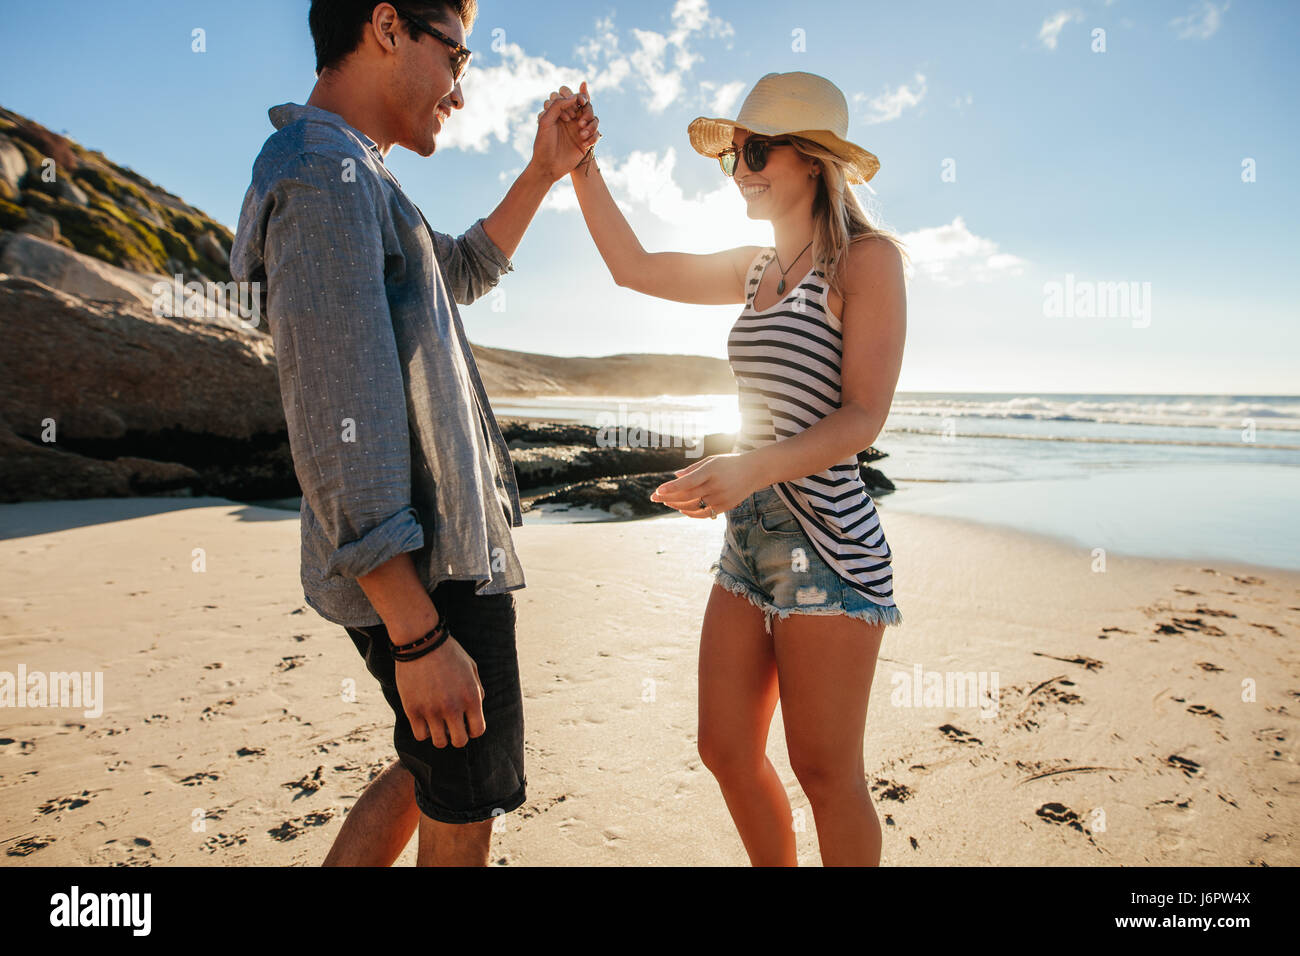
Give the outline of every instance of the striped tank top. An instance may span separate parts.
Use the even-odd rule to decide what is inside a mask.
[[[828,286],[823,272],[812,268],[782,300],[759,312],[754,307],[754,298],[767,264],[775,258],[775,248],[761,251],[750,267],[746,280],[747,304],[728,336],[728,357],[737,382],[742,423],[734,449],[740,453],[789,438],[811,426],[841,406],[842,325],[828,305]],[[870,601],[886,607],[894,606],[890,550],[873,501],[867,490],[855,454],[823,471],[771,486],[797,520],[821,557],[838,575]]]

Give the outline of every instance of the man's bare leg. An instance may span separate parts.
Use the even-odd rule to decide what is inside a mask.
[[[408,844],[421,816],[415,802],[414,779],[399,761],[395,761],[371,782],[348,814],[322,866],[391,866]]]
[[[436,821],[422,814],[419,820],[419,843],[417,853],[417,866],[486,866],[488,862],[493,822],[495,818],[468,824],[448,824]]]

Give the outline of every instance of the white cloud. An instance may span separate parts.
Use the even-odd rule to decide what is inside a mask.
[[[633,28],[636,50],[625,55],[612,17],[595,20],[593,35],[585,38],[573,51],[579,66],[558,65],[544,57],[528,55],[518,43],[493,44],[501,59],[497,65],[471,67],[462,84],[466,105],[454,114],[438,137],[438,148],[486,152],[496,143],[509,143],[522,157],[529,158],[536,133],[536,118],[548,93],[566,84],[573,90],[585,78],[593,95],[620,89],[630,77],[644,92],[644,104],[651,112],[661,112],[684,97],[693,67],[702,57],[691,48],[691,41],[701,36],[725,38],[735,34],[730,24],[710,14],[707,0],[677,0],[671,15],[672,30],[665,34]],[[728,110],[744,86],[740,83],[717,84],[701,82],[692,98]]]
[[[1180,39],[1207,39],[1217,32],[1222,23],[1222,16],[1230,5],[1230,0],[1218,6],[1210,0],[1201,0],[1200,4],[1192,8],[1185,16],[1177,17],[1170,21],[1170,25],[1176,29]]]
[[[747,84],[742,81],[738,81],[722,84],[718,84],[707,81],[701,81],[700,87],[704,103],[714,117],[732,117],[734,107],[745,89]]]
[[[1009,253],[1000,252],[995,241],[972,233],[960,215],[949,224],[917,230],[900,236],[907,248],[913,270],[942,284],[956,286],[970,281],[987,282],[997,278],[1021,275],[1028,261]]]
[[[1081,22],[1084,18],[1078,10],[1062,10],[1045,19],[1040,29],[1038,38],[1047,48],[1052,50],[1056,49],[1060,33],[1068,23],[1076,21]]]
[[[455,111],[438,137],[439,150],[458,149],[485,153],[496,142],[510,144],[524,157],[531,156],[537,121],[536,116],[550,91],[574,82],[574,70],[557,66],[544,58],[527,56],[518,44],[506,43],[500,50],[502,62],[496,66],[472,68],[461,83],[466,106]]]
[[[887,122],[897,119],[906,109],[917,106],[923,99],[927,91],[925,75],[916,73],[914,79],[917,88],[912,88],[905,84],[901,84],[895,89],[886,91],[874,97],[869,97],[863,93],[854,93],[853,100],[855,105],[866,104],[865,122],[872,124]]]
[[[703,57],[691,47],[693,40],[700,36],[725,39],[734,36],[734,29],[728,22],[711,14],[707,0],[677,0],[670,16],[672,28],[667,34],[632,28],[637,47],[629,53],[623,53],[610,16],[596,22],[596,37],[589,38],[575,50],[589,70],[604,69],[621,80],[630,75],[648,96],[644,103],[651,112],[660,113],[683,96],[690,72]]]

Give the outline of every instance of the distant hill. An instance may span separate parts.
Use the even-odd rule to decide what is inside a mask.
[[[491,396],[559,395],[651,397],[662,394],[735,393],[736,385],[729,365],[725,360],[702,356],[647,353],[589,357],[565,357],[493,348],[475,345],[473,349],[486,389]]]

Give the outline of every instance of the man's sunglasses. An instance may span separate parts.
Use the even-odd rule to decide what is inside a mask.
[[[425,33],[446,44],[451,50],[451,63],[453,79],[453,83],[459,82],[469,64],[473,54],[468,48],[435,28],[423,20],[398,8],[397,12],[400,16],[419,31]]]
[[[761,171],[766,164],[769,149],[776,146],[793,145],[790,139],[766,139],[752,136],[743,144],[743,153],[746,165],[753,172]],[[721,151],[718,155],[718,159],[724,173],[729,177],[734,176],[740,151],[733,145]]]

